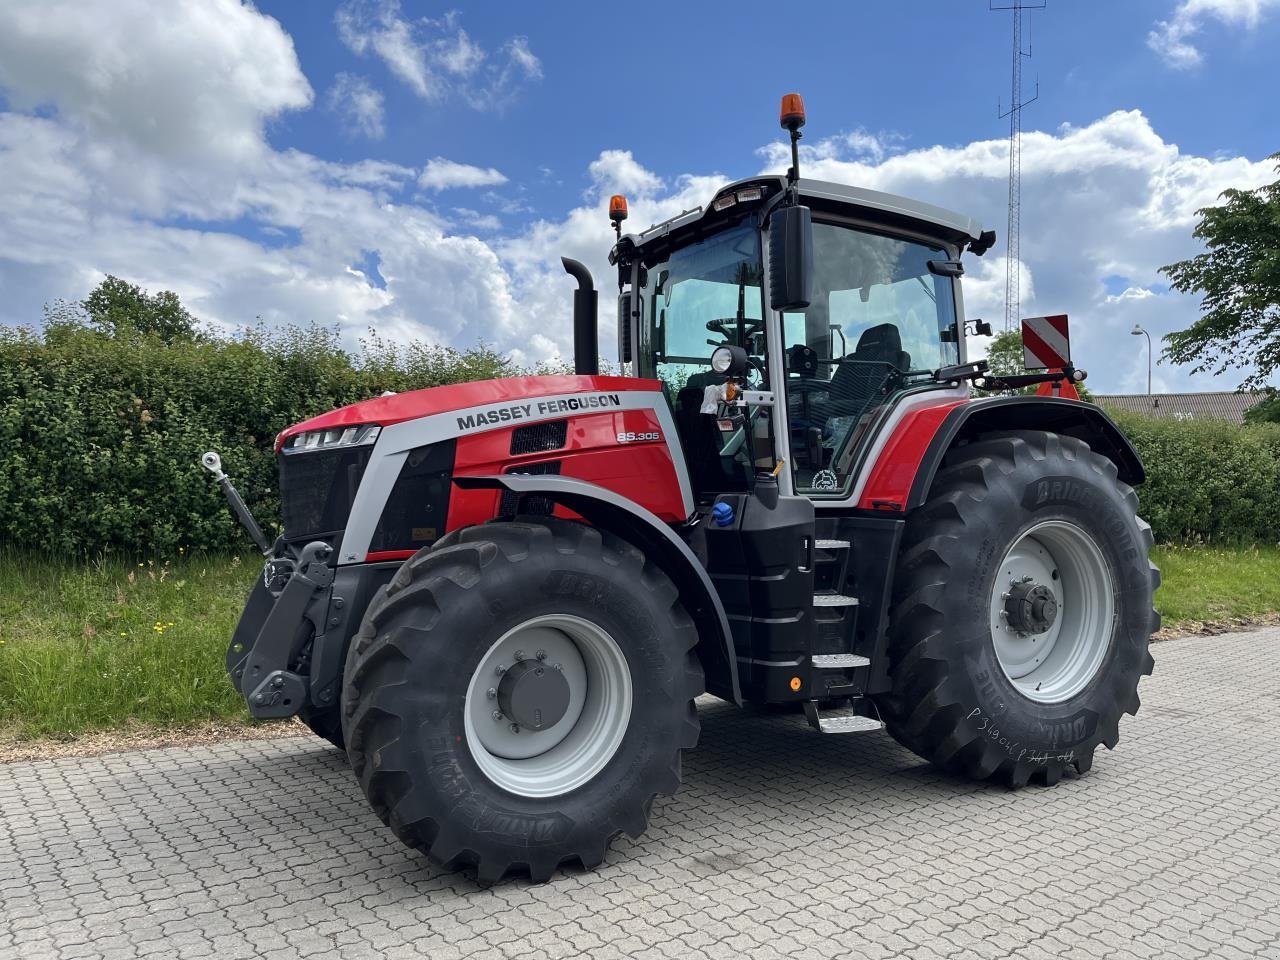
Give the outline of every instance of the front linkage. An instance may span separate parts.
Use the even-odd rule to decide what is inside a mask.
[[[297,560],[274,558],[265,536],[224,471],[218,454],[209,452],[201,456],[201,464],[212,473],[223,490],[235,515],[267,558],[262,581],[254,589],[227,651],[226,666],[235,688],[244,696],[251,715],[260,719],[284,718],[296,714],[308,704],[308,679],[288,668],[298,659],[299,625],[309,621],[316,638],[324,633],[334,572],[327,562],[333,551],[329,544],[318,540],[305,544]]]

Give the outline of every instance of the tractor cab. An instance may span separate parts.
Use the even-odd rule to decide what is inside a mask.
[[[849,500],[880,423],[914,395],[968,391],[936,373],[964,362],[960,255],[965,249],[984,250],[990,239],[971,219],[919,202],[864,189],[810,180],[760,176],[728,185],[708,205],[619,240],[611,256],[620,271],[619,356],[638,376],[658,379],[672,410],[696,495],[704,503],[724,492],[748,490],[759,471],[776,472],[781,490],[833,504]],[[801,225],[798,231],[779,224],[783,218]]]

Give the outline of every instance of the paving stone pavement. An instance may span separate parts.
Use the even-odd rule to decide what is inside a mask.
[[[0,766],[0,958],[395,957],[462,958],[653,957],[1065,958],[1280,957],[1280,675],[1280,629],[1159,644],[1156,674],[1142,683],[1143,709],[1122,727],[1122,743],[1082,778],[1016,792],[941,776],[880,733],[821,738],[795,716],[743,712],[711,700],[704,705],[702,743],[686,762],[684,789],[654,808],[650,831],[636,843],[621,838],[596,872],[566,871],[542,886],[516,880],[485,888],[464,874],[443,872],[400,846],[367,809],[342,755],[311,738],[252,741]]]

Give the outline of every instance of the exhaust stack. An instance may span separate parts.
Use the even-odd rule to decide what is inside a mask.
[[[578,288],[574,293],[573,323],[574,329],[574,373],[580,375],[599,375],[598,326],[597,320],[598,306],[598,292],[594,289],[593,280],[589,271],[581,262],[562,256],[562,263],[567,273],[577,280]]]

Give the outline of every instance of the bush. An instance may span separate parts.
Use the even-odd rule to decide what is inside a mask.
[[[84,555],[107,551],[173,556],[178,549],[243,550],[247,543],[217,488],[195,461],[204,450],[217,449],[255,514],[269,530],[279,514],[273,441],[280,429],[307,417],[390,390],[398,391],[518,372],[510,363],[483,345],[468,351],[420,346],[398,349],[374,338],[356,360],[342,350],[335,334],[317,327],[270,332],[258,327],[231,339],[202,335],[183,338],[122,325],[107,330],[72,319],[52,321],[42,332],[0,327],[0,533],[0,543],[68,555]]]
[[[1114,417],[1134,443],[1147,469],[1147,481],[1139,491],[1142,516],[1152,524],[1157,540],[1231,543],[1280,541],[1280,424],[1235,425],[1224,421],[1159,419],[1121,412]]]
[[[151,295],[109,278],[87,302],[55,305],[43,333],[0,326],[0,544],[75,557],[108,552],[172,557],[179,550],[244,551],[248,541],[196,459],[204,450],[217,449],[255,514],[270,534],[280,517],[273,441],[280,430],[307,417],[378,394],[523,373],[484,344],[463,352],[443,347],[394,345],[371,334],[355,359],[342,349],[336,334],[323,328],[249,329],[230,339],[199,330],[172,294]],[[1148,482],[1140,492],[1143,512],[1161,541],[1278,542],[1280,534],[1280,424],[1233,425],[1219,421],[1175,421],[1122,413],[1118,418],[1148,467]]]

